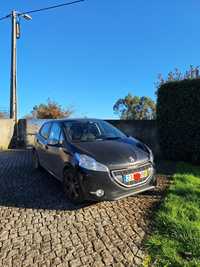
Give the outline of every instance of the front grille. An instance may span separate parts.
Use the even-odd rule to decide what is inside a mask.
[[[153,167],[151,163],[150,162],[146,162],[148,163],[133,166],[129,168],[120,170],[115,170],[111,172],[112,176],[118,183],[127,187],[130,187],[137,186],[137,185],[145,183],[152,174],[153,172]],[[148,176],[146,177],[141,178],[139,181],[137,181],[133,179],[127,182],[124,181],[124,176],[127,175],[139,172],[143,172],[141,171],[148,171]]]

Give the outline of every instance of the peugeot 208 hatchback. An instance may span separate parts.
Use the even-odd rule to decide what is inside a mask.
[[[132,137],[127,136],[119,130],[103,120],[89,119],[68,119],[66,120],[54,120],[44,123],[35,139],[35,145],[33,149],[34,163],[36,168],[41,167],[45,169],[62,182],[64,190],[68,199],[73,202],[81,202],[85,200],[113,200],[155,188],[156,180],[154,173],[153,155],[151,151],[146,145]]]

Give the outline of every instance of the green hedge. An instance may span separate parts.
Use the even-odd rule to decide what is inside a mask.
[[[157,116],[158,126],[160,141],[161,148],[166,159],[181,160],[194,162],[199,163],[200,161],[200,79],[191,79],[189,80],[175,81],[166,83],[161,86],[158,91]]]

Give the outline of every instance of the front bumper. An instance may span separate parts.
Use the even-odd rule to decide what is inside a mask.
[[[152,175],[148,177],[148,179],[142,184],[135,185],[132,187],[128,187],[128,188],[124,186],[119,184],[113,177],[111,173],[105,172],[99,172],[81,169],[82,177],[82,184],[85,197],[85,199],[90,200],[117,200],[121,198],[133,195],[142,192],[149,190],[154,189],[157,183],[155,175],[155,171],[153,171]],[[104,195],[101,197],[96,197],[95,192],[100,189],[104,191]]]

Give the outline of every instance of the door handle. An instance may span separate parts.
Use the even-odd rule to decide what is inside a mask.
[[[45,149],[48,150],[48,145],[45,145]]]

